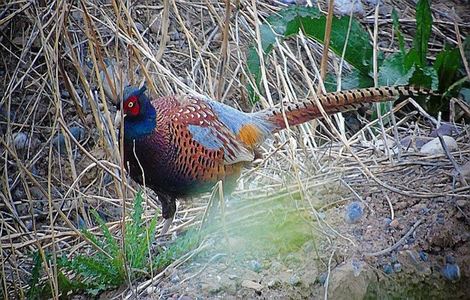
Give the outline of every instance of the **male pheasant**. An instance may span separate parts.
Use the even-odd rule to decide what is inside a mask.
[[[223,181],[225,190],[232,191],[243,167],[254,160],[257,147],[272,134],[286,127],[286,120],[291,127],[322,116],[314,100],[297,103],[286,103],[282,106],[277,106],[253,113],[245,113],[223,104],[209,99],[190,96],[166,96],[150,101],[146,94],[144,88],[130,87],[125,88],[123,97],[124,127],[124,162],[131,177],[139,183],[144,183],[157,193],[162,206],[162,215],[166,220],[161,233],[165,233],[171,224],[176,208],[176,198],[209,191],[219,180]],[[359,108],[367,103],[385,101],[397,96],[428,95],[429,91],[406,86],[392,87],[370,88],[336,92],[318,96],[326,113],[330,114]]]

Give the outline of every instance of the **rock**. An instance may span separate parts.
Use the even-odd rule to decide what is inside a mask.
[[[255,290],[255,291],[259,292],[263,289],[263,285],[260,284],[256,282],[249,280],[243,280],[241,284],[241,286],[246,288]]]
[[[400,224],[398,220],[398,218],[393,219],[390,223],[390,227],[397,228]]]
[[[391,265],[392,264],[387,264],[383,266],[383,269],[384,273],[388,274],[389,275],[393,273],[393,269]]]
[[[180,282],[180,279],[177,273],[175,273],[170,277],[170,281],[175,284]]]
[[[161,18],[160,14],[157,14],[152,17],[152,20],[149,27],[150,28],[150,32],[155,33],[153,34],[157,34],[160,32],[161,26]]]
[[[14,146],[17,151],[21,151],[27,148],[29,139],[27,135],[26,134],[22,132],[18,132],[13,135],[13,142]]]
[[[441,269],[441,274],[442,274],[444,278],[450,281],[458,281],[460,278],[460,269],[458,265],[454,263],[446,263],[442,270]]]
[[[250,266],[252,270],[258,273],[262,270],[262,266],[260,262],[256,260],[251,260],[250,262]]]
[[[362,205],[360,202],[356,201],[351,203],[346,207],[346,211],[344,217],[346,223],[351,224],[359,222],[363,215],[363,210]]]
[[[430,134],[431,137],[437,137],[439,133],[440,134],[450,136],[459,134],[461,131],[458,127],[453,125],[454,124],[446,123],[442,123],[440,127],[436,129],[433,130]]]
[[[145,30],[145,26],[141,23],[139,22],[135,22],[135,25],[138,31],[141,33]]]
[[[317,279],[319,283],[323,286],[325,284],[328,274],[325,272],[324,272],[320,274]]]
[[[397,272],[401,272],[402,268],[401,264],[399,263],[395,263],[393,266],[393,268],[394,272],[399,273]]]
[[[421,260],[425,262],[428,261],[428,254],[425,252],[421,250],[420,252],[419,250],[419,256]]]
[[[467,204],[467,200],[457,200],[456,203],[457,206],[461,208],[464,208]]]
[[[301,281],[299,277],[295,274],[293,274],[289,279],[289,283],[290,285],[295,286],[299,285]]]
[[[54,148],[60,152],[62,154],[66,154],[66,147],[65,138],[63,134],[58,134],[53,140],[52,142],[54,146]],[[76,126],[69,128],[69,129],[72,135],[76,140],[80,142],[81,141],[85,138],[85,130],[81,127]],[[74,144],[71,140],[71,142],[73,148]]]
[[[361,1],[349,0],[336,0],[335,2],[334,0],[335,11],[338,14],[342,16],[348,16],[352,14],[364,15],[364,9]]]
[[[279,286],[279,281],[274,279],[273,279],[269,281],[268,282],[267,284],[268,288],[273,288],[277,286],[278,284]]]
[[[341,265],[332,270],[329,279],[329,284],[328,295],[330,299],[365,299],[369,285],[374,283],[377,279],[372,270],[366,264],[356,277],[353,264],[350,262]]]
[[[439,138],[437,137],[435,138],[424,145],[422,147],[420,150],[421,153],[426,154],[434,155],[441,154],[445,153]],[[458,147],[457,143],[454,138],[453,138],[449,136],[443,136],[444,141],[449,151],[453,151],[457,149]]]

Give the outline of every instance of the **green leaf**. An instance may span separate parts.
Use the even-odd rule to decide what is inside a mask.
[[[447,47],[446,49],[442,51],[436,56],[436,60],[434,64],[434,69],[437,71],[439,84],[438,90],[441,92],[445,92],[454,82],[459,69],[462,64],[462,62],[459,50],[460,49]]]
[[[392,11],[393,27],[395,32],[398,39],[400,52],[403,54],[405,53],[405,44],[404,39],[401,33],[398,15],[394,7]]]
[[[433,67],[429,66],[425,66],[423,67],[417,67],[415,71],[410,79],[409,83],[416,86],[424,87],[429,88],[433,90],[437,90],[438,88],[438,76],[436,71]]]
[[[118,244],[116,240],[112,235],[109,230],[109,229],[104,221],[95,210],[92,210],[91,212],[97,221],[102,231],[105,238],[106,244],[103,245],[104,250],[107,251],[109,250],[109,254],[112,256],[116,256],[120,251],[119,245]]]
[[[373,79],[369,76],[362,73],[355,69],[352,70],[352,71],[342,76],[341,81],[341,89],[344,90],[369,87],[374,85]],[[337,90],[337,77],[333,74],[327,74],[324,82],[327,92],[333,92]]]
[[[260,25],[261,43],[264,56],[267,56],[272,49],[276,41],[276,35],[280,40],[295,35],[297,35],[301,29],[305,35],[323,44],[326,24],[326,17],[314,7],[300,7],[294,6],[283,10],[267,18],[267,24]],[[340,18],[334,17],[332,24],[330,40],[330,50],[339,55],[343,54],[343,49],[346,44],[345,60],[366,77],[371,71],[373,50],[368,34],[362,26],[357,20],[352,20],[348,40],[347,39],[350,22],[349,16]],[[248,70],[253,77],[256,87],[258,87],[261,79],[261,69],[259,55],[256,46],[249,48],[247,62]],[[254,93],[255,87],[248,88],[250,99],[256,100]]]
[[[417,26],[416,35],[414,36],[413,45],[416,51],[418,56],[417,65],[421,67],[426,66],[426,56],[428,48],[428,41],[431,33],[432,27],[432,15],[429,0],[419,0],[416,6],[416,20]]]
[[[405,57],[401,52],[391,55],[385,59],[382,65],[379,70],[378,76],[379,82],[379,86],[407,85],[413,74],[415,70],[414,64],[410,69],[405,68]]]

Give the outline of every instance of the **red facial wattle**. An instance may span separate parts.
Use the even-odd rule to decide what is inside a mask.
[[[123,109],[126,115],[133,117],[135,117],[139,115],[140,113],[140,104],[138,100],[137,96],[131,96],[133,97],[129,97],[124,103]]]

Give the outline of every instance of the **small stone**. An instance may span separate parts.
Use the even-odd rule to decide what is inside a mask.
[[[241,286],[247,288],[252,289],[258,292],[260,292],[263,288],[264,287],[260,284],[256,282],[249,280],[243,280],[241,284]]]
[[[139,32],[143,32],[145,30],[145,26],[139,22],[135,22],[135,25],[136,27]]]
[[[446,264],[441,271],[443,277],[450,281],[458,281],[460,278],[460,269],[458,265],[454,263],[452,264],[450,263],[446,263]]]
[[[390,223],[390,226],[394,228],[397,228],[399,226],[399,222],[397,218],[393,219]]]
[[[63,134],[58,134],[53,140],[52,142],[54,146],[54,148],[60,152],[62,154],[66,154],[66,147],[65,138]],[[74,138],[79,142],[83,140],[85,136],[85,131],[83,128],[76,126],[69,128],[69,130]],[[73,147],[74,145],[75,144],[71,141]]]
[[[391,226],[390,225],[392,221],[390,218],[386,217],[383,219],[383,223],[385,227]]]
[[[258,273],[262,270],[262,266],[260,262],[256,260],[251,260],[250,263],[251,269],[256,272]]]
[[[399,273],[397,272],[401,272],[402,268],[401,264],[399,263],[395,263],[393,266],[393,268],[394,272]]]
[[[171,282],[175,284],[180,282],[180,277],[179,279],[178,273],[177,275],[176,273],[172,275],[170,279]]]
[[[27,148],[28,144],[28,137],[25,133],[21,132],[19,132],[13,135],[13,143],[17,151],[21,151]]]
[[[435,155],[440,154],[444,154],[445,152],[440,141],[439,137],[435,138],[424,145],[422,147],[420,150],[421,153],[426,154]],[[444,142],[446,144],[449,151],[453,151],[457,149],[458,147],[457,143],[454,138],[453,138],[449,136],[443,136]]]
[[[445,224],[445,215],[442,213],[438,213],[436,219],[437,223],[441,224],[441,225]]]
[[[348,16],[352,14],[364,15],[364,9],[361,1],[345,0],[338,0],[334,1],[335,12],[342,16]]]
[[[456,203],[457,206],[461,208],[465,207],[467,205],[467,201],[465,200],[457,200]]]
[[[69,94],[68,90],[64,89],[61,89],[60,93],[62,98],[63,98],[67,99],[70,98],[70,92]]]
[[[328,274],[325,272],[321,273],[318,277],[318,279],[317,279],[319,283],[323,286],[325,284]]]
[[[294,274],[289,278],[289,284],[293,286],[296,286],[300,284],[300,279],[298,275]]]
[[[393,269],[391,265],[389,264],[387,264],[383,266],[383,269],[384,273],[388,274],[389,275],[393,273]]]
[[[149,25],[151,33],[157,34],[160,32],[161,26],[161,18],[159,14],[155,14],[151,19],[152,20],[150,26]]]
[[[455,264],[456,262],[455,258],[451,255],[448,255],[445,257],[446,263],[451,264]]]
[[[153,286],[149,286],[149,288],[148,286],[146,290],[147,294],[148,294],[150,295],[155,293],[157,289],[157,288]]]
[[[279,283],[279,281],[273,279],[271,280],[267,283],[268,288],[272,288],[276,287]]]
[[[359,222],[363,215],[363,211],[362,204],[356,201],[351,203],[346,207],[346,211],[344,217],[346,223],[351,224]]]

